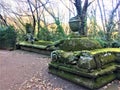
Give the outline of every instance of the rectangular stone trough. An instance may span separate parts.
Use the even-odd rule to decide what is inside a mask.
[[[103,48],[105,49],[100,49],[89,51],[84,51],[66,52],[61,50],[57,50],[52,52],[51,55],[52,60],[49,65],[49,72],[56,75],[68,80],[85,87],[90,89],[92,90],[97,89],[107,84],[116,79],[119,79],[120,81],[120,48]]]
[[[20,43],[16,46],[20,49],[33,52],[46,55],[50,55],[53,50],[48,48],[46,47],[48,46],[39,45],[28,43],[20,42],[22,43]]]

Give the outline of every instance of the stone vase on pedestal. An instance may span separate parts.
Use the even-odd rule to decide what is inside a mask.
[[[74,16],[76,17],[72,17],[69,21],[69,25],[72,31],[74,32],[78,32],[78,31],[80,27],[80,22],[81,24],[80,17],[78,16]]]

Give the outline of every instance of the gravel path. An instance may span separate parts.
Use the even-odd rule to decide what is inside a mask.
[[[11,51],[0,50],[0,90],[88,90],[82,87],[72,83],[66,80],[60,78],[54,75],[48,73],[48,63],[50,62],[50,58],[47,56],[30,52],[23,51],[19,50]],[[119,83],[115,84],[109,85],[110,86],[114,85],[115,86],[113,90],[119,90],[117,84]],[[103,90],[102,88],[101,90]],[[109,88],[108,90],[110,90]]]

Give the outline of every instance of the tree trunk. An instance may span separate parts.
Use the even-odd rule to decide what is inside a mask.
[[[86,36],[87,34],[87,12],[88,4],[88,0],[85,0],[84,5],[85,6],[81,7],[82,3],[81,0],[75,0],[75,5],[77,12],[77,14],[80,20],[78,21],[80,21],[79,24],[79,30],[78,31],[80,35]]]
[[[0,18],[2,22],[2,24],[7,26],[7,22],[6,21],[0,13]]]
[[[98,6],[100,11],[101,21],[102,22],[102,26],[103,26],[104,33],[107,30],[105,29],[105,24],[104,24],[104,17],[103,17],[103,13],[106,14],[104,13],[104,7],[103,7],[103,12],[102,12],[102,9],[100,4],[100,1],[99,0],[97,0]],[[103,4],[103,1],[102,1],[102,4]],[[103,6],[104,6],[104,5]]]
[[[106,27],[107,33],[107,39],[106,37],[107,41],[110,41],[111,39],[111,30],[112,32],[114,25],[114,21],[113,23],[114,19],[114,15],[118,8],[119,8],[120,2],[120,1],[119,1],[116,6],[112,11],[109,17],[109,19],[108,23]]]
[[[114,16],[114,14],[119,7],[120,3],[120,2],[119,2],[114,9],[113,9],[109,18],[107,29],[107,32],[110,32],[112,28]]]
[[[36,21],[36,19],[33,11],[32,8],[30,1],[31,0],[27,0],[28,3],[32,14],[33,22],[33,30],[32,34],[34,35],[35,33]]]
[[[119,5],[118,12],[119,21],[118,24],[118,30],[120,36],[120,7]],[[119,0],[119,1],[120,1],[120,0]]]

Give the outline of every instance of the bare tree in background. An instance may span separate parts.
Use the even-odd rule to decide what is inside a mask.
[[[9,4],[4,2],[5,1],[1,1],[0,4],[1,8],[0,9],[3,9],[4,12],[4,15],[2,15],[3,13],[1,14],[3,18],[5,19],[7,24],[10,25],[15,25],[13,26],[20,30],[22,30],[23,33],[24,31],[23,32],[24,23],[24,19],[23,21],[22,17],[30,16],[28,15],[23,14],[23,12],[22,13],[18,11],[24,11],[25,10],[21,9],[24,8],[24,7],[21,8],[19,7],[21,6],[18,6],[22,3],[18,1],[20,0],[18,0],[16,1],[14,2],[18,5],[16,7],[18,7],[17,10],[15,11],[11,8],[11,4],[10,6]],[[22,2],[23,6],[25,6],[24,5]],[[6,20],[5,18],[6,15]],[[25,13],[26,12],[24,12],[24,13]],[[19,3],[19,4],[18,4],[18,3]]]
[[[85,36],[87,35],[87,10],[90,4],[94,1],[96,0],[93,0],[93,1],[89,3],[89,0],[84,0],[84,4],[83,1],[81,0],[74,0],[74,4],[77,12],[77,16],[75,17],[74,17],[71,19],[70,20],[70,26],[72,30],[74,27],[72,28],[71,22],[72,22],[72,19],[74,22],[73,18],[74,19],[80,20],[79,21],[78,27],[78,31],[80,35]],[[74,29],[73,31],[76,31],[77,30],[77,27],[76,30]],[[83,7],[82,4],[82,2],[83,3]]]
[[[32,16],[33,22],[32,26],[33,24],[33,32],[32,32],[34,36],[36,24],[36,20],[34,12],[32,7],[31,2],[32,1],[28,0],[27,1],[29,5]],[[35,0],[35,1],[36,1],[37,0]]]
[[[64,34],[63,27],[61,25],[60,20],[59,16],[60,18],[59,12],[58,10],[58,15],[56,16],[54,12],[52,7],[49,7],[49,9],[46,7],[42,0],[38,0],[39,2],[43,7],[48,14],[54,19],[55,23],[57,26],[57,28],[62,28],[60,29],[57,30],[61,30],[59,31],[63,33],[64,36]],[[49,0],[46,0],[47,3]],[[49,6],[51,6],[50,4]],[[50,12],[50,10],[51,10],[51,11]]]
[[[82,1],[80,0],[75,0],[75,3],[74,4],[76,8],[78,17],[79,17],[81,22],[80,21],[79,29],[79,33],[82,35],[86,35],[87,27],[87,18],[86,20],[87,16],[87,12],[88,4],[88,0],[85,0],[84,2],[84,6],[82,8]]]
[[[4,2],[1,1],[0,4],[0,22],[2,25],[6,25],[7,27],[7,23],[5,14],[3,12],[5,9],[6,8]]]
[[[0,17],[1,23],[2,25],[6,25],[7,27],[7,22],[6,21],[0,13]]]
[[[42,1],[43,0],[38,0],[41,5],[42,3],[43,8],[44,6],[45,11],[47,11],[51,17],[55,20],[56,23],[57,21],[57,19],[53,11],[52,12],[50,11],[49,10]],[[50,0],[46,0],[48,1]]]
[[[118,25],[118,31],[120,36],[120,6],[117,8],[119,8],[118,11],[118,20],[119,18]],[[120,3],[120,0],[119,1]]]
[[[37,33],[40,29],[41,28],[42,28],[40,24],[41,18],[40,20],[42,13],[43,15],[44,7],[45,6],[42,6],[47,4],[49,0],[47,1],[42,5],[39,1],[40,0],[33,0],[35,1],[27,0],[27,2],[29,6],[30,11],[32,16],[32,20],[33,30],[33,35],[36,35],[36,31]],[[37,27],[37,28],[36,29],[36,27]]]
[[[104,32],[106,31],[105,25],[104,21],[107,20],[103,18],[106,18],[105,11],[104,3],[103,0],[102,1],[102,6],[100,5],[100,1],[98,0],[97,1],[100,13],[101,20]],[[103,6],[103,11],[102,9]]]
[[[106,31],[107,34],[107,38],[106,38],[109,42],[111,38],[110,39],[112,31],[113,30],[115,25],[114,22],[114,15],[117,10],[118,9],[120,5],[120,0],[112,11],[111,11],[108,21],[106,28],[107,33]]]

